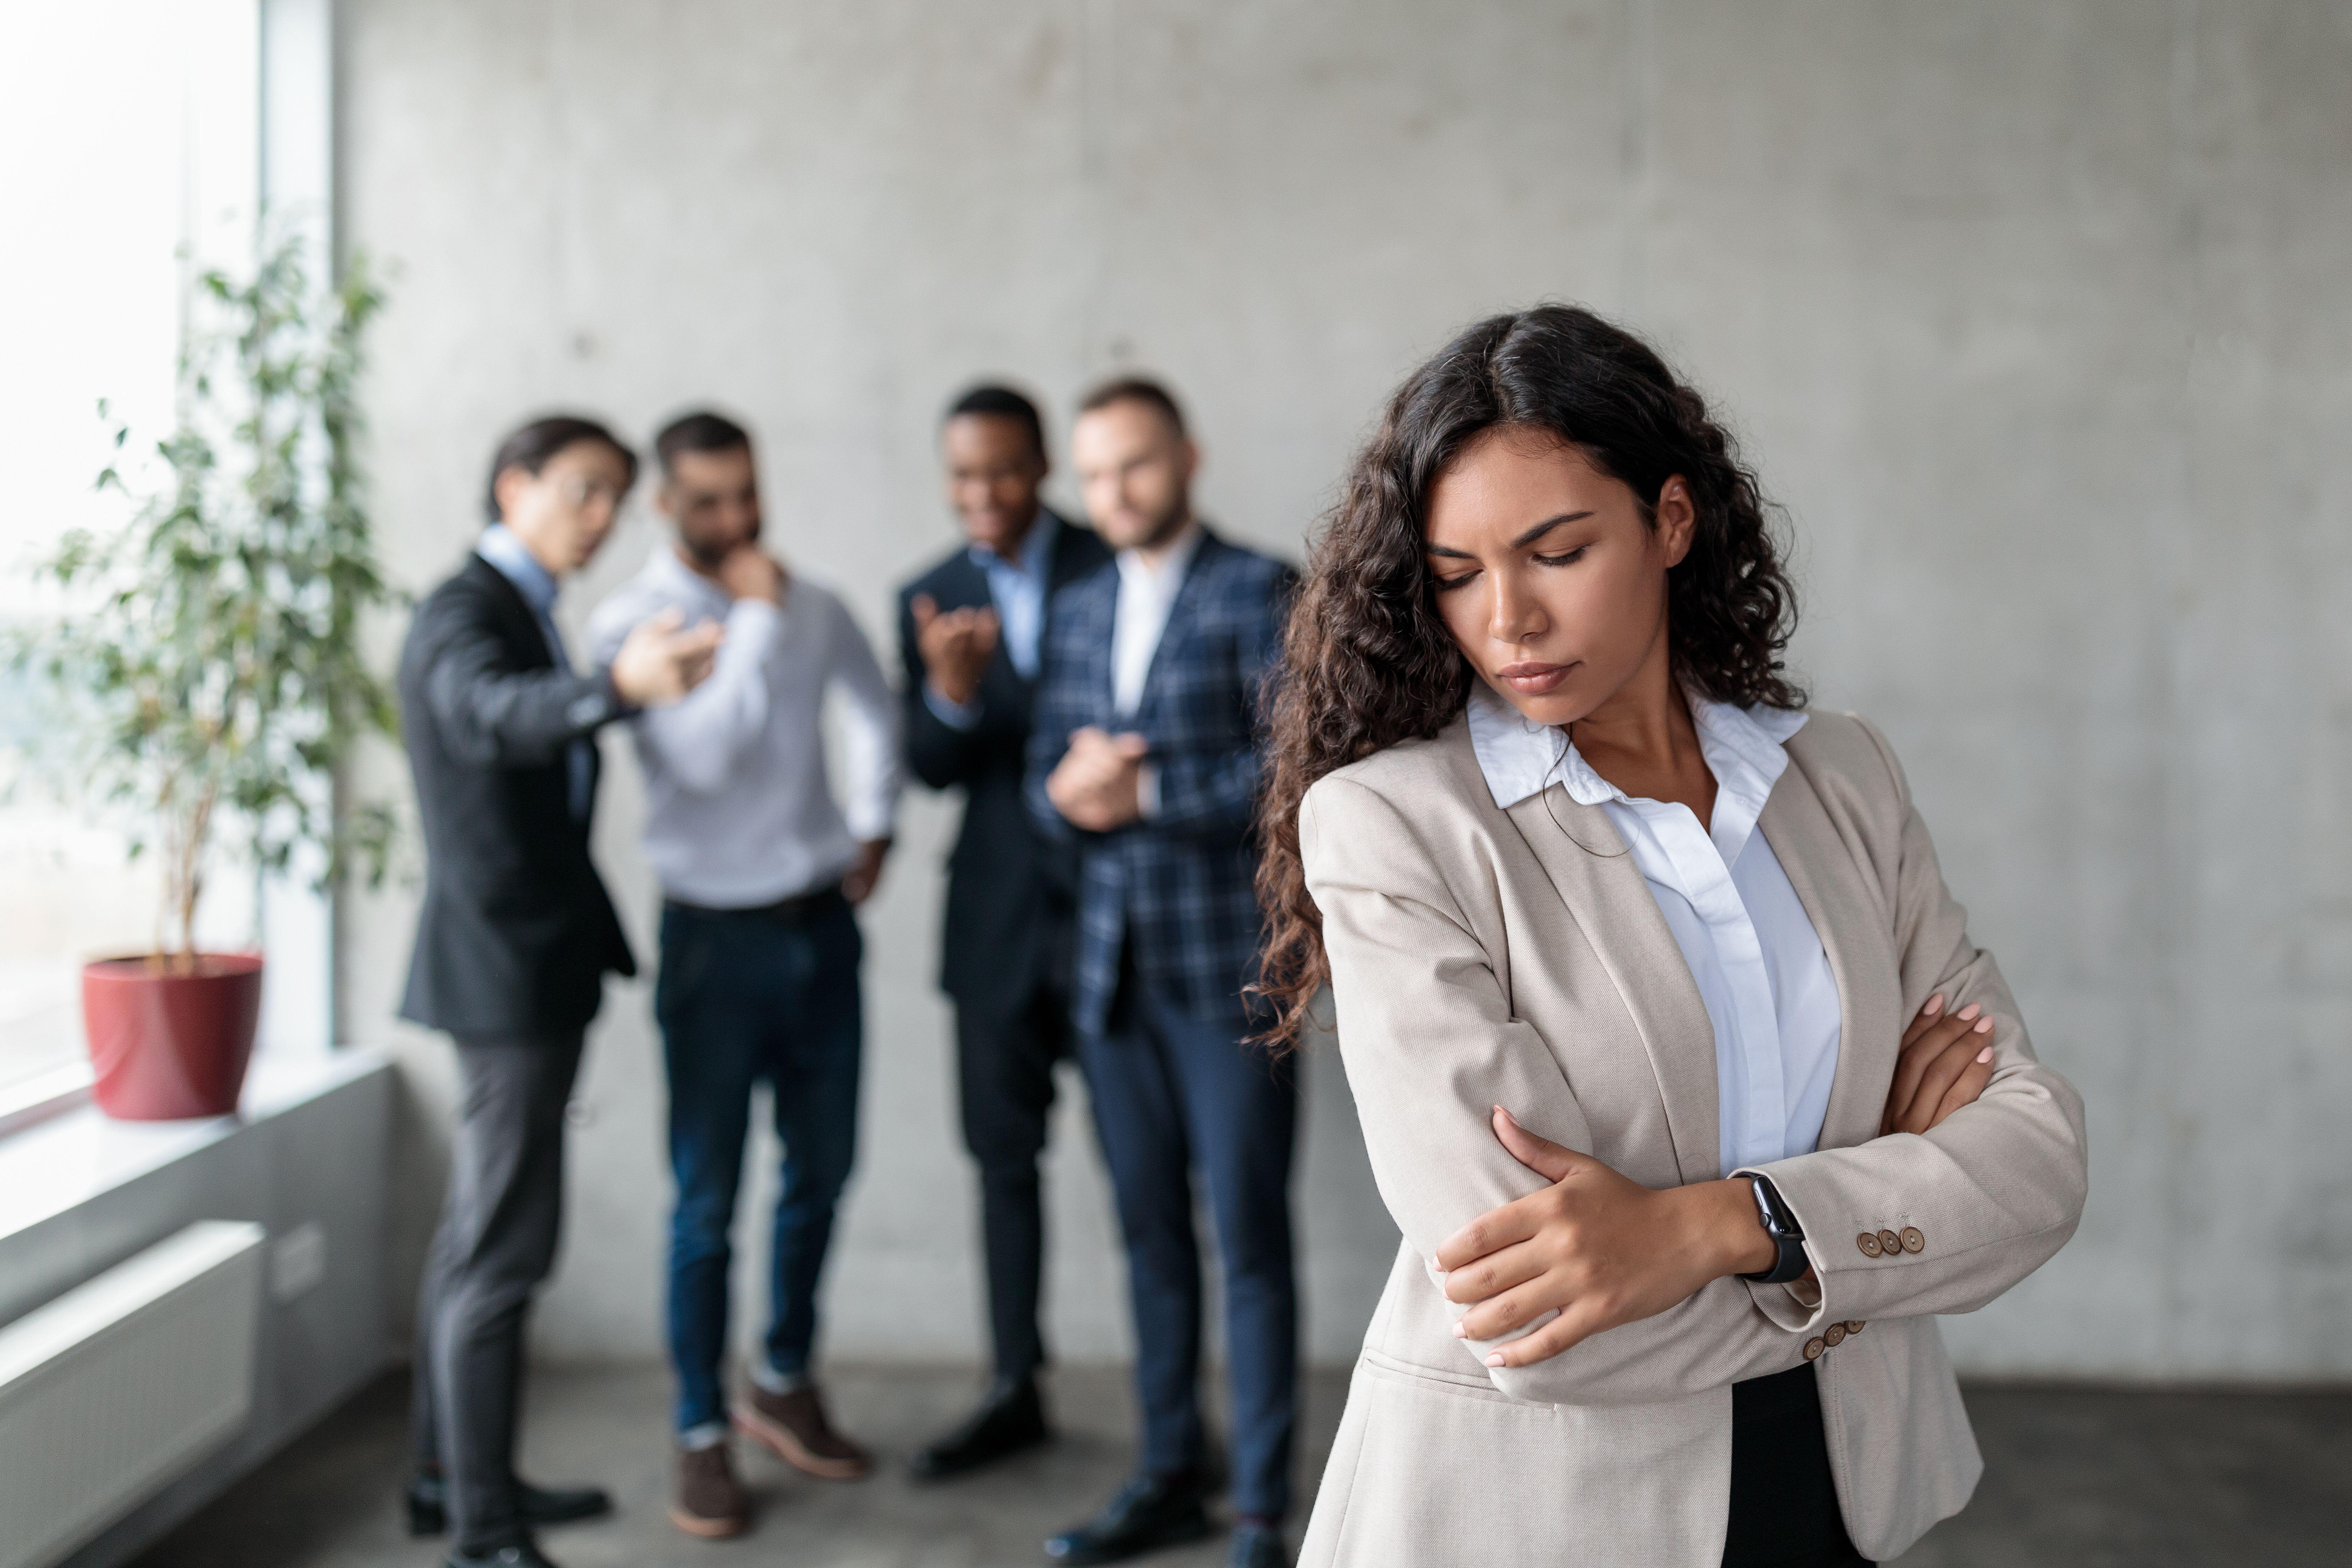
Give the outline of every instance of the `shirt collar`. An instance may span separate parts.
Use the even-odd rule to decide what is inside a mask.
[[[1054,541],[1060,521],[1051,510],[1041,506],[1013,560],[1009,561],[988,547],[976,543],[968,547],[968,554],[972,563],[986,573],[1011,568],[1025,577],[1042,580],[1045,575]]]
[[[511,583],[535,614],[550,615],[559,591],[559,582],[530,552],[519,537],[499,521],[487,527],[477,542],[476,552]]]
[[[1123,585],[1146,586],[1171,598],[1184,578],[1205,536],[1205,531],[1196,518],[1186,521],[1184,528],[1156,568],[1147,564],[1139,550],[1131,548],[1118,551],[1115,559]]]
[[[680,555],[674,540],[653,551],[647,559],[645,574],[656,584],[688,596],[710,599],[725,605],[730,602],[725,590],[713,581],[693,569]]]
[[[1473,680],[1466,713],[1475,754],[1496,806],[1507,810],[1546,788],[1556,777],[1578,803],[1591,805],[1629,799],[1590,767],[1562,730],[1532,721],[1483,682]],[[1687,694],[1703,752],[1721,795],[1727,793],[1743,805],[1741,815],[1752,821],[1788,763],[1783,743],[1805,723],[1805,713],[1762,705],[1743,709]]]

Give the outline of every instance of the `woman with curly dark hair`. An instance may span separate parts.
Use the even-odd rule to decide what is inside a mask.
[[[1405,1241],[1363,1352],[1305,1546],[1308,1564],[1824,1563],[1892,1558],[1966,1500],[1981,1468],[1932,1315],[1981,1307],[2052,1257],[2078,1223],[2087,1177],[2079,1099],[2034,1057],[1994,960],[1971,943],[1892,751],[1863,719],[1811,712],[1782,666],[1795,601],[1754,481],[1701,399],[1638,340],[1583,310],[1549,307],[1478,322],[1405,381],[1356,464],[1297,602],[1276,704],[1261,889],[1271,924],[1262,989],[1292,1041],[1325,983],[1377,1182]]]

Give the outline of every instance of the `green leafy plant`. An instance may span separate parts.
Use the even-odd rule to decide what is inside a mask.
[[[31,744],[85,793],[124,819],[133,855],[158,854],[164,885],[157,928],[157,961],[194,967],[195,920],[213,847],[226,835],[240,837],[254,867],[282,872],[303,846],[318,847],[328,884],[361,865],[381,879],[394,832],[388,807],[341,799],[340,767],[363,735],[395,731],[394,706],[359,646],[362,617],[395,598],[376,563],[355,447],[362,425],[354,397],[365,331],[384,303],[362,258],[327,286],[313,287],[298,238],[268,246],[249,278],[202,275],[179,374],[175,429],[156,446],[152,481],[132,472],[130,429],[114,426],[114,456],[96,482],[124,500],[130,514],[119,526],[69,531],[36,572],[55,588],[61,613],[15,635],[9,651],[17,668],[33,673],[53,706]]]

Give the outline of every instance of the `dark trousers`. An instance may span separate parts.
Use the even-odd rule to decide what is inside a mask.
[[[1784,1373],[1733,1384],[1733,1442],[1728,1522],[1723,1568],[1839,1568],[1865,1563],[1853,1545],[1843,1525],[1828,1458],[1815,1370],[1808,1363]]]
[[[1125,976],[1103,1036],[1080,1040],[1079,1050],[1124,1234],[1138,1351],[1137,1384],[1144,1416],[1143,1468],[1162,1474],[1199,1464],[1206,1456],[1198,1386],[1202,1286],[1194,1221],[1193,1167],[1200,1169],[1219,1242],[1232,1392],[1232,1503],[1236,1513],[1280,1518],[1288,1509],[1296,1400],[1297,1331],[1288,1187],[1298,1108],[1295,1064],[1242,1041],[1248,1026],[1241,1016],[1200,1019],[1136,979]]]
[[[815,1300],[838,1203],[855,1158],[861,1053],[860,933],[847,901],[835,891],[795,905],[795,912],[704,910],[673,903],[664,909],[656,1002],[669,1087],[668,1141],[677,1193],[668,1258],[667,1342],[678,1387],[676,1420],[681,1434],[727,1420],[721,1374],[728,1348],[730,1237],[755,1085],[768,1084],[775,1129],[782,1144],[781,1189],[772,1226],[770,1320],[763,1344],[769,1366],[787,1377],[805,1372],[818,1327]]]
[[[551,1039],[460,1040],[457,1053],[462,1092],[446,1203],[427,1258],[419,1303],[413,1402],[415,1447],[420,1469],[438,1468],[446,1477],[454,1548],[467,1553],[493,1550],[520,1533],[513,1468],[526,1312],[532,1292],[551,1269],[560,1227],[566,1107],[578,1069],[583,1040],[575,1034]]]
[[[1055,1068],[1069,1048],[1069,999],[1060,987],[1041,984],[1019,1006],[1009,1010],[958,1006],[957,1018],[959,1092],[962,1134],[981,1175],[982,1235],[995,1377],[1001,1384],[1032,1379],[1046,1359],[1040,1324],[1044,1232],[1039,1166],[1055,1095]]]

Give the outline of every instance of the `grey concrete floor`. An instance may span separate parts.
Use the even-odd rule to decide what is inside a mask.
[[[2154,1392],[1975,1384],[1967,1394],[1988,1468],[1973,1504],[1900,1560],[1906,1568],[2171,1568],[2181,1564],[2352,1564],[2352,1393],[2277,1394]],[[1037,1564],[1040,1538],[1087,1511],[1122,1479],[1131,1455],[1132,1407],[1124,1374],[1104,1368],[1057,1373],[1054,1399],[1064,1437],[1055,1447],[961,1482],[917,1488],[892,1465],[871,1481],[840,1486],[799,1478],[756,1452],[741,1461],[761,1511],[755,1531],[731,1542],[690,1541],[667,1524],[666,1374],[654,1368],[541,1371],[530,1387],[524,1470],[537,1479],[600,1481],[616,1493],[618,1518],[548,1533],[543,1544],[564,1568],[719,1568],[752,1563],[803,1568],[972,1568]],[[138,1568],[435,1568],[433,1546],[406,1538],[394,1502],[405,1453],[405,1378],[390,1375],[144,1555]],[[895,1460],[960,1413],[973,1386],[965,1373],[856,1367],[834,1373],[828,1393],[842,1424]],[[1308,1381],[1301,1475],[1318,1475],[1345,1393],[1342,1376],[1326,1371]],[[1216,1543],[1150,1560],[1158,1568],[1192,1568],[1222,1561]]]

